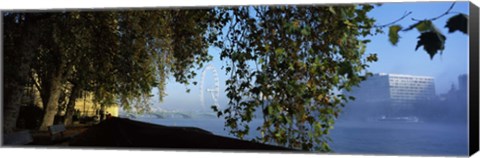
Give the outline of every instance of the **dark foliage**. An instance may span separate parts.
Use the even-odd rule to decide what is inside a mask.
[[[438,32],[432,31],[428,31],[430,32],[425,32],[421,34],[418,38],[419,38],[419,40],[415,49],[416,50],[421,46],[423,45],[425,52],[426,50],[429,55],[432,60],[434,56],[438,51],[442,51],[444,48],[444,46],[446,38],[445,36]]]
[[[38,129],[39,125],[40,126],[42,118],[43,118],[43,110],[39,107],[32,104],[31,105],[23,106],[20,109],[19,118],[18,116],[17,124],[17,128],[21,129],[25,128],[26,129]]]
[[[468,16],[464,14],[459,14],[457,15],[452,17],[448,20],[446,25],[445,27],[449,29],[449,33],[452,33],[458,30],[459,31],[463,32],[463,33],[467,34],[468,30],[467,31],[468,21]]]

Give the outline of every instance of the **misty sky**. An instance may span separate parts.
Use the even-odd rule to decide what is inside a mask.
[[[417,43],[417,37],[421,34],[416,30],[412,30],[408,32],[399,32],[401,37],[397,46],[392,46],[388,40],[388,28],[384,29],[384,33],[369,38],[373,41],[367,45],[367,54],[374,53],[378,55],[379,61],[372,64],[368,70],[374,73],[382,72],[386,73],[405,74],[427,76],[431,76],[435,78],[435,83],[436,93],[439,94],[447,92],[453,83],[457,86],[457,79],[458,75],[467,73],[468,69],[468,36],[460,32],[448,33],[448,29],[444,27],[448,18],[457,14],[449,14],[433,22],[438,29],[447,37],[445,48],[442,55],[436,55],[431,61],[428,54],[424,51],[422,47],[415,51],[415,47]],[[401,25],[405,28],[416,22],[410,18],[425,19],[436,17],[444,13],[450,6],[452,2],[417,2],[415,3],[387,3],[371,11],[369,15],[377,20],[377,25],[387,24],[400,18],[405,12],[412,11],[412,14],[403,20],[397,23]],[[169,110],[194,110],[200,108],[199,86],[188,85],[191,90],[189,94],[185,93],[187,86],[175,83],[172,77],[168,82],[166,90],[168,96],[164,98],[164,102],[159,104],[157,96],[153,98],[154,107],[158,107]],[[219,75],[220,83],[220,96],[219,101],[221,105],[225,105],[228,101],[223,91],[225,88],[225,81],[227,77],[221,67],[225,65],[225,61],[219,61],[219,49],[210,48],[209,53],[214,56],[213,61],[209,63],[216,67]],[[468,2],[457,2],[451,12],[460,12],[468,15]],[[205,78],[205,88],[211,88],[213,84],[212,72],[207,72]],[[209,93],[205,93],[206,106],[213,103]],[[201,82],[201,70],[198,70],[195,81]],[[156,89],[153,94],[157,94]]]

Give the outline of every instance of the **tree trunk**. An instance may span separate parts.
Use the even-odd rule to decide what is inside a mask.
[[[74,84],[72,88],[72,90],[71,94],[69,98],[69,101],[67,105],[65,117],[64,123],[66,126],[71,125],[72,125],[73,121],[73,115],[75,111],[75,107],[76,99],[77,99],[80,92],[80,86],[79,86],[76,84]]]
[[[101,121],[105,120],[106,114],[105,110],[105,106],[102,104],[100,106],[100,121]]]
[[[49,126],[53,125],[55,117],[58,111],[58,101],[61,93],[62,87],[62,78],[61,74],[56,73],[58,74],[53,77],[52,77],[50,90],[50,94],[46,105],[45,106],[45,112],[40,129],[42,131],[47,131]]]

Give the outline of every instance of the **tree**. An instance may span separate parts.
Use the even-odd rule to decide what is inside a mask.
[[[213,24],[210,18],[214,15],[210,9],[182,10],[155,10],[139,11],[131,10],[123,11],[87,12],[35,13],[24,13],[28,16],[44,15],[40,18],[42,28],[31,33],[37,36],[41,35],[37,43],[27,49],[32,52],[33,58],[27,65],[33,64],[32,68],[34,77],[22,77],[26,78],[38,78],[37,86],[41,94],[45,115],[40,129],[44,130],[53,123],[54,117],[57,111],[61,87],[69,81],[74,84],[69,102],[74,103],[76,91],[92,91],[98,103],[105,103],[113,101],[118,98],[122,106],[129,108],[133,101],[150,94],[152,87],[159,86],[162,90],[168,74],[172,74],[178,82],[188,84],[188,80],[196,76],[192,69],[211,58],[206,52],[210,34],[206,34]],[[7,13],[13,17],[8,20],[12,25],[29,20],[16,13]],[[18,44],[9,49],[4,54],[14,54],[13,50],[18,49]],[[16,37],[6,39],[16,41],[26,36]],[[29,74],[31,68],[27,68],[20,73]],[[6,27],[6,32],[10,32],[14,27]],[[8,107],[18,106],[8,103]],[[13,67],[9,69],[14,74]]]
[[[5,13],[2,15],[4,18],[4,29],[10,31],[4,31],[3,35],[4,43],[4,72],[2,76],[4,76],[4,110],[3,108],[4,124],[3,129],[5,133],[13,132],[16,126],[16,121],[19,113],[21,102],[25,92],[25,88],[31,83],[29,76],[30,64],[33,59],[34,50],[39,47],[37,45],[40,41],[40,39],[43,34],[37,34],[42,28],[40,19],[45,15],[40,14],[34,15],[30,15],[18,13]]]
[[[224,24],[229,30],[214,44],[222,49],[221,58],[225,58],[230,61],[226,68],[227,73],[231,76],[226,82],[226,92],[229,99],[228,108],[223,110],[212,107],[220,116],[226,119],[225,125],[231,129],[231,133],[240,138],[246,135],[250,130],[249,123],[254,116],[255,109],[262,109],[264,124],[257,129],[264,135],[255,140],[306,150],[330,151],[327,135],[345,102],[351,98],[335,91],[348,90],[368,76],[366,70],[368,62],[376,61],[376,54],[365,55],[365,44],[369,42],[360,38],[372,35],[374,20],[366,15],[374,7],[370,5],[350,5],[336,7],[320,6],[264,6],[229,8],[218,15],[220,19],[227,19]]]
[[[227,118],[226,125],[232,128],[232,132],[241,138],[250,130],[246,123],[252,119],[255,108],[259,107],[263,110],[265,122],[260,129],[266,135],[258,139],[264,142],[273,142],[295,148],[311,149],[315,146],[324,151],[329,151],[325,136],[332,127],[334,119],[338,114],[340,107],[349,97],[333,92],[337,90],[348,89],[365,78],[366,63],[377,59],[375,55],[363,58],[366,40],[360,40],[359,36],[369,36],[374,20],[365,15],[373,7],[369,5],[362,6],[328,7],[292,7],[288,6],[266,7],[219,8],[207,10],[168,10],[109,12],[72,12],[50,13],[41,21],[44,26],[51,29],[40,30],[37,34],[44,34],[40,43],[31,48],[35,55],[33,70],[39,80],[45,112],[41,130],[52,124],[58,107],[58,98],[61,86],[68,83],[73,85],[70,102],[75,100],[74,91],[78,85],[82,91],[92,91],[98,103],[118,99],[123,107],[129,108],[134,101],[148,95],[152,87],[157,86],[163,91],[166,77],[172,74],[178,82],[188,84],[195,74],[191,69],[212,58],[205,51],[211,42],[222,49],[221,57],[233,61],[226,69],[232,76],[227,82],[230,108],[217,112]],[[229,31],[224,36],[222,30],[225,26]],[[249,62],[259,66],[252,70]]]
[[[3,14],[8,24],[5,37],[8,48],[5,53],[12,62],[12,67],[6,67],[11,76],[5,76],[11,82],[17,77],[23,78],[31,69],[39,80],[37,84],[41,92],[45,114],[42,129],[52,124],[58,105],[59,89],[66,84],[72,84],[67,113],[70,113],[77,94],[81,92],[88,92],[94,94],[95,102],[106,105],[116,102],[126,109],[133,108],[148,109],[145,99],[150,97],[150,92],[153,87],[158,87],[160,91],[160,100],[164,95],[165,81],[170,76],[175,77],[176,81],[185,84],[196,75],[193,69],[212,59],[207,53],[207,48],[212,45],[221,48],[221,59],[229,61],[225,69],[230,76],[226,83],[229,108],[223,109],[211,108],[226,119],[225,125],[230,128],[232,134],[242,139],[250,131],[249,122],[255,117],[261,117],[264,121],[263,125],[257,129],[264,135],[254,140],[305,150],[330,151],[328,134],[345,103],[355,98],[338,93],[358,84],[368,76],[368,63],[378,60],[375,54],[366,54],[365,45],[370,41],[365,37],[380,32],[374,24],[375,20],[366,14],[373,9],[373,5],[346,5],[337,7],[327,6],[267,6],[212,8],[206,9],[137,10],[84,12],[38,13],[11,13]],[[21,88],[29,85],[23,82],[13,82],[12,86],[8,86],[10,95],[6,107],[16,107],[18,103],[14,101],[21,93]],[[395,26],[389,33],[392,43],[399,40],[394,37],[402,27]],[[20,28],[30,31],[32,37],[27,36],[14,28]],[[255,116],[254,112],[258,109],[262,110],[263,116]],[[18,65],[24,66],[18,72],[13,68]],[[7,125],[16,124],[10,118]],[[20,64],[19,60],[26,60],[26,64]],[[32,52],[35,57],[31,57],[26,52]],[[427,42],[421,39],[424,47]],[[419,28],[423,23],[413,26]],[[456,25],[447,24],[455,29]],[[20,47],[21,53],[15,53]],[[7,117],[14,118],[15,113]]]

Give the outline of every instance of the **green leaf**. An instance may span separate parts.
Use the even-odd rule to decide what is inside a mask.
[[[355,97],[351,96],[348,97],[348,98],[353,101],[356,99]]]
[[[275,50],[275,54],[278,55],[284,53],[284,49],[282,48],[276,48]]]
[[[328,8],[331,13],[335,15],[336,13],[334,9],[334,7],[330,6]]]
[[[268,106],[267,108],[268,114],[271,114],[269,115],[273,114],[273,110],[274,110],[272,106]]]
[[[304,28],[301,30],[301,34],[305,36],[311,35],[310,34],[310,30],[308,28]]]
[[[369,54],[371,55],[367,56],[367,61],[370,62],[374,62],[378,61],[378,59],[377,54]]]
[[[433,25],[431,21],[429,20],[425,20],[427,21],[423,21],[419,22],[417,26],[416,27],[419,32],[423,32],[433,30]]]
[[[260,63],[258,64],[263,64],[264,63],[264,59],[262,58],[260,58],[258,62]]]
[[[397,42],[398,44],[398,39],[400,38],[398,34],[398,32],[403,28],[399,25],[392,25],[394,26],[390,26],[389,29],[389,41],[390,41],[392,45],[396,46]]]
[[[407,28],[402,31],[409,31],[415,28],[420,32],[423,33],[421,32],[431,31],[435,29],[431,21],[429,20],[422,20],[424,21],[420,21],[412,25],[411,25]]]
[[[468,15],[462,14],[460,13],[448,19],[448,20],[445,27],[449,29],[449,33],[452,33],[458,30],[459,31],[464,32],[462,33],[467,34],[468,32]]]
[[[321,132],[322,126],[321,128],[321,123],[319,122],[315,122],[313,127],[314,127],[315,134],[318,134],[318,132]]]

